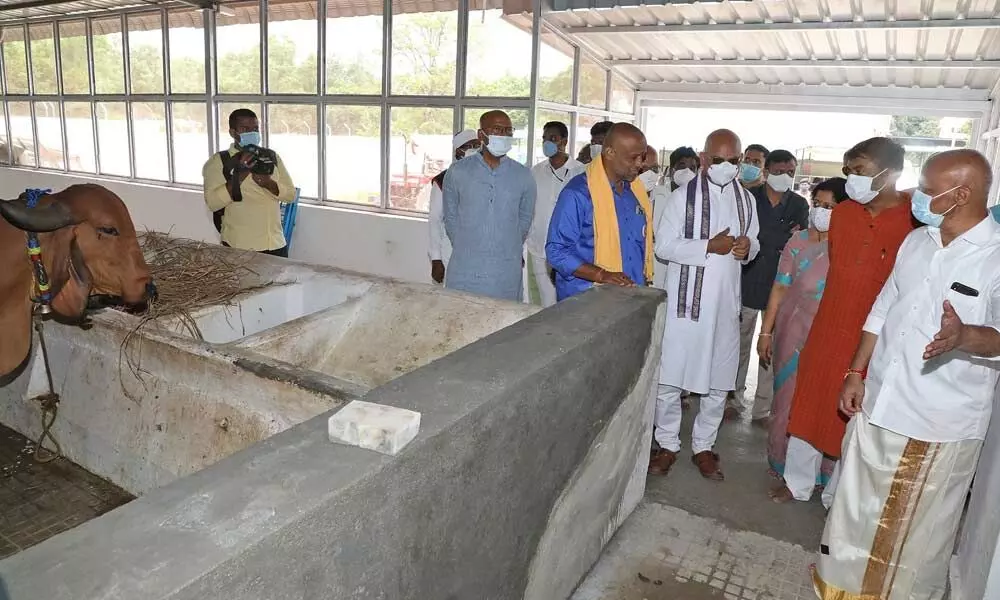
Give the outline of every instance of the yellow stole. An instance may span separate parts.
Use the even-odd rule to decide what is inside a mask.
[[[593,204],[594,217],[595,257],[594,261],[597,266],[611,272],[623,272],[623,266],[619,227],[612,188],[603,165],[603,157],[597,156],[586,168],[587,185]],[[636,282],[637,285],[644,285],[653,279],[654,252],[653,245],[653,214],[648,196],[641,183],[636,180],[633,184],[632,191],[638,200],[645,217],[645,257],[644,272],[646,281]]]

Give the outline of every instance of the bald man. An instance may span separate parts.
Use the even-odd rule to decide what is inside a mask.
[[[991,169],[982,155],[969,149],[940,153],[925,164],[919,189],[913,193],[912,215],[927,226],[912,231],[900,247],[895,264],[864,325],[861,341],[844,379],[839,409],[851,418],[845,437],[815,579],[821,598],[869,598],[937,600],[944,597],[949,564],[961,515],[990,419],[998,372],[1000,347],[1000,226],[989,216],[986,205]]]
[[[653,190],[659,183],[660,167],[658,160],[658,153],[653,146],[648,145],[645,153],[642,167],[640,171],[639,178],[647,194],[651,194]]]
[[[743,157],[740,139],[731,131],[719,130],[708,135],[701,157],[701,172],[686,185],[680,187],[669,196],[655,226],[656,256],[668,262],[665,288],[668,294],[667,314],[656,408],[654,437],[660,447],[651,454],[649,474],[665,475],[673,465],[680,449],[681,395],[685,389],[702,396],[692,435],[693,460],[703,477],[718,481],[723,479],[718,457],[713,448],[723,416],[727,393],[735,388],[739,356],[740,283],[742,266],[753,260],[759,251],[758,234],[759,228],[754,198],[738,181],[739,166]]]
[[[645,138],[640,130],[628,123],[618,123],[606,134],[601,154],[588,165],[584,172],[572,178],[560,192],[549,226],[545,249],[548,262],[556,272],[555,284],[558,301],[582,293],[597,284],[625,286],[646,285],[652,274],[652,252],[647,250],[647,233],[651,228],[652,216],[648,198],[642,185],[635,182],[643,163],[647,146]],[[617,222],[617,243],[609,245],[598,244],[603,231],[611,235]],[[615,222],[606,222],[600,218],[614,208]]]
[[[522,300],[523,247],[533,219],[536,196],[536,186],[529,169],[506,155],[512,149],[514,128],[508,114],[495,109],[482,114],[477,135],[483,149],[480,153],[457,162],[446,172],[442,193],[444,224],[453,249],[445,276],[446,288],[517,302]]]

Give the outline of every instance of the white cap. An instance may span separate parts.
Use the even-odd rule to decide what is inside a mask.
[[[453,139],[453,150],[455,150],[467,143],[478,138],[478,134],[475,130],[467,129],[455,135]]]

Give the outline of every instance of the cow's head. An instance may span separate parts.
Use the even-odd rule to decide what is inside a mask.
[[[57,314],[68,319],[77,319],[84,313],[90,295],[118,296],[127,304],[139,304],[147,298],[151,285],[149,271],[139,247],[135,229],[124,203],[113,193],[99,185],[78,185],[43,198],[35,208],[29,208],[24,197],[10,201],[0,201],[0,216],[16,227],[25,231],[46,234],[42,240],[42,256],[51,281],[53,294],[52,307]]]

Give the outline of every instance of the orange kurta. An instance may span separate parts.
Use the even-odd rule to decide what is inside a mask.
[[[821,302],[800,356],[788,430],[789,434],[804,440],[828,456],[839,457],[847,420],[838,411],[839,398],[845,375],[860,341],[863,325],[877,296],[891,272],[900,245],[913,226],[909,198],[905,196],[905,202],[883,211],[876,217],[855,201],[844,201],[834,209],[828,238],[830,265]]]

